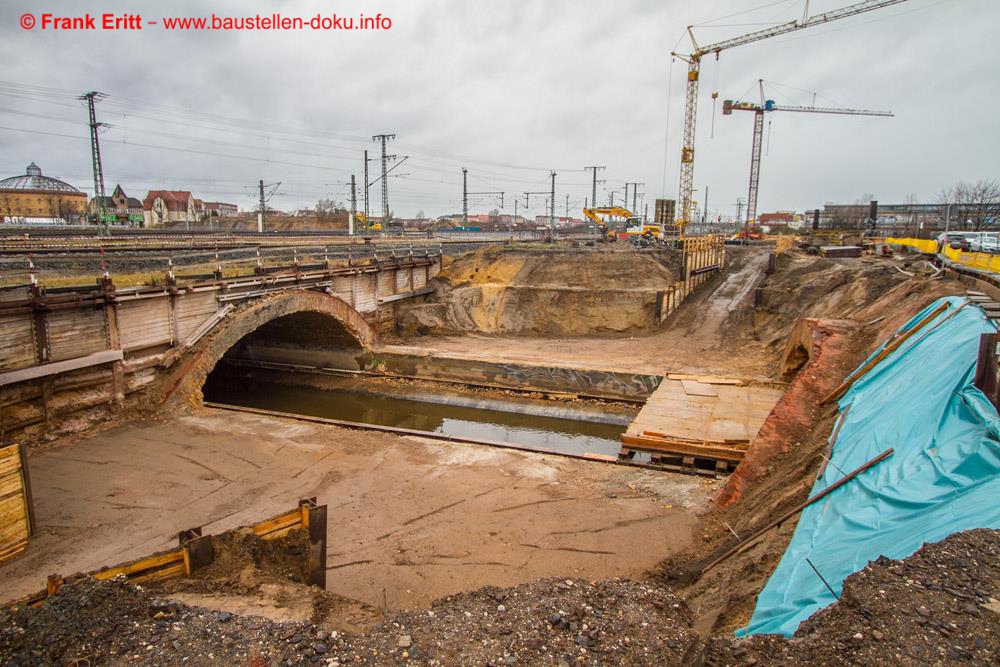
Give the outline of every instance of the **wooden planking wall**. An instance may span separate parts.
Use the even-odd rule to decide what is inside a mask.
[[[377,275],[377,296],[381,298],[393,295],[395,292],[395,271],[382,270]]]
[[[77,309],[45,313],[46,331],[50,353],[49,361],[57,361],[71,359],[84,356],[109,349],[108,329],[105,310],[102,306],[91,309]]]
[[[33,320],[30,315],[22,314],[0,316],[0,370],[13,370],[32,366],[37,363],[35,348],[35,338]]]
[[[173,328],[171,320],[169,297],[155,297],[117,303],[117,318],[120,342],[123,350],[128,351],[173,343]]]
[[[331,290],[335,296],[339,297],[349,304],[354,305],[353,284],[354,279],[350,276],[335,276],[332,281]]]
[[[414,290],[423,288],[427,286],[428,266],[412,267],[413,279],[413,288]]]
[[[176,298],[175,305],[176,335],[178,341],[184,341],[190,336],[209,318],[218,310],[217,293],[215,289],[202,292],[187,293]]]
[[[376,291],[377,287],[376,278],[376,274],[368,273],[363,273],[356,276],[356,282],[354,296],[355,301],[353,305],[359,313],[371,312],[377,310],[377,300]]]
[[[407,268],[400,268],[395,271],[395,293],[397,294],[413,291],[413,267]]]
[[[30,503],[20,444],[13,444],[0,448],[0,564],[26,550],[31,532]]]

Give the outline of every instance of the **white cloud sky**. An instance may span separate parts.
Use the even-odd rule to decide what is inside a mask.
[[[98,89],[110,97],[99,105],[99,119],[113,125],[102,135],[107,189],[119,183],[140,199],[148,188],[191,189],[200,197],[252,206],[257,179],[283,183],[272,204],[289,210],[329,196],[346,202],[351,172],[361,181],[362,151],[378,154],[370,135],[394,131],[393,153],[411,156],[390,181],[390,206],[398,215],[443,214],[461,209],[461,166],[469,168],[470,191],[504,190],[506,211],[520,192],[548,190],[548,169],[556,169],[557,212],[564,213],[566,193],[576,215],[591,190],[586,165],[606,165],[598,201],[628,181],[644,182],[645,201],[676,196],[686,65],[669,57],[671,49],[688,50],[684,27],[760,7],[695,29],[702,44],[801,16],[804,2],[643,0],[509,1],[480,2],[400,0],[325,2],[141,2],[25,0],[0,7],[0,56],[7,65],[0,90],[0,176],[15,175],[33,160],[47,173],[92,191],[85,109],[72,95]],[[993,40],[1000,7],[994,0],[911,0],[893,7],[725,52],[703,63],[697,148],[696,188],[710,187],[709,209],[732,216],[738,196],[746,198],[752,123],[751,113],[720,114],[723,98],[755,97],[758,78],[778,104],[811,104],[813,90],[820,105],[889,109],[897,115],[891,119],[773,113],[762,173],[759,211],[808,208],[828,201],[849,202],[869,192],[885,203],[902,201],[911,192],[927,203],[944,186],[959,180],[996,178],[1000,137],[995,129],[1000,53]],[[135,32],[60,32],[19,27],[21,14],[140,13],[145,21],[171,16],[328,15],[335,11],[344,16],[381,13],[392,18],[392,29],[381,32],[173,32],[154,25]],[[813,14],[850,4],[850,0],[812,0]],[[492,209],[495,199],[476,195],[470,202],[472,212]],[[719,92],[713,138],[711,91]],[[542,213],[542,197],[532,197],[530,213]],[[372,190],[372,211],[379,208],[377,187]]]

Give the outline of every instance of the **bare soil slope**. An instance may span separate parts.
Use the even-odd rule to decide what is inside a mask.
[[[446,266],[434,281],[435,293],[425,303],[401,304],[397,311],[397,326],[403,336],[468,332],[495,334],[558,336],[577,336],[630,333],[649,330],[654,327],[657,293],[678,280],[679,253],[667,250],[645,251],[613,248],[531,249],[492,246],[454,260]]]

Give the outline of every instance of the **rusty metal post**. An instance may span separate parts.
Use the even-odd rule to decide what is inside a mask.
[[[199,569],[211,564],[214,560],[214,550],[210,535],[203,535],[201,526],[181,531],[178,535],[179,544],[185,551],[185,574],[189,575]]]
[[[998,406],[998,397],[998,370],[997,345],[1000,340],[1000,334],[994,333],[983,333],[980,338],[978,356],[974,382],[974,386],[981,390],[994,406]]]
[[[309,539],[306,567],[306,580],[308,584],[326,589],[327,514],[327,505],[316,506],[316,498],[308,498],[299,501],[299,505],[304,513],[304,518],[307,524]]]

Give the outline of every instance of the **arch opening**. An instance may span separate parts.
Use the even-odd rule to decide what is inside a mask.
[[[174,387],[188,387],[180,392],[173,390],[167,395],[187,395],[196,402],[211,400],[211,390],[241,365],[250,366],[266,363],[305,366],[345,368],[355,367],[377,340],[376,333],[360,314],[342,299],[321,292],[297,291],[285,293],[267,300],[252,304],[226,318],[194,351],[190,359],[175,371]]]
[[[206,378],[202,388],[204,400],[212,402],[225,395],[230,395],[248,382],[255,381],[256,374],[254,369],[263,366],[304,366],[326,368],[351,368],[357,366],[359,356],[365,354],[365,345],[344,323],[326,313],[311,311],[301,311],[270,320],[242,337],[226,350]]]

